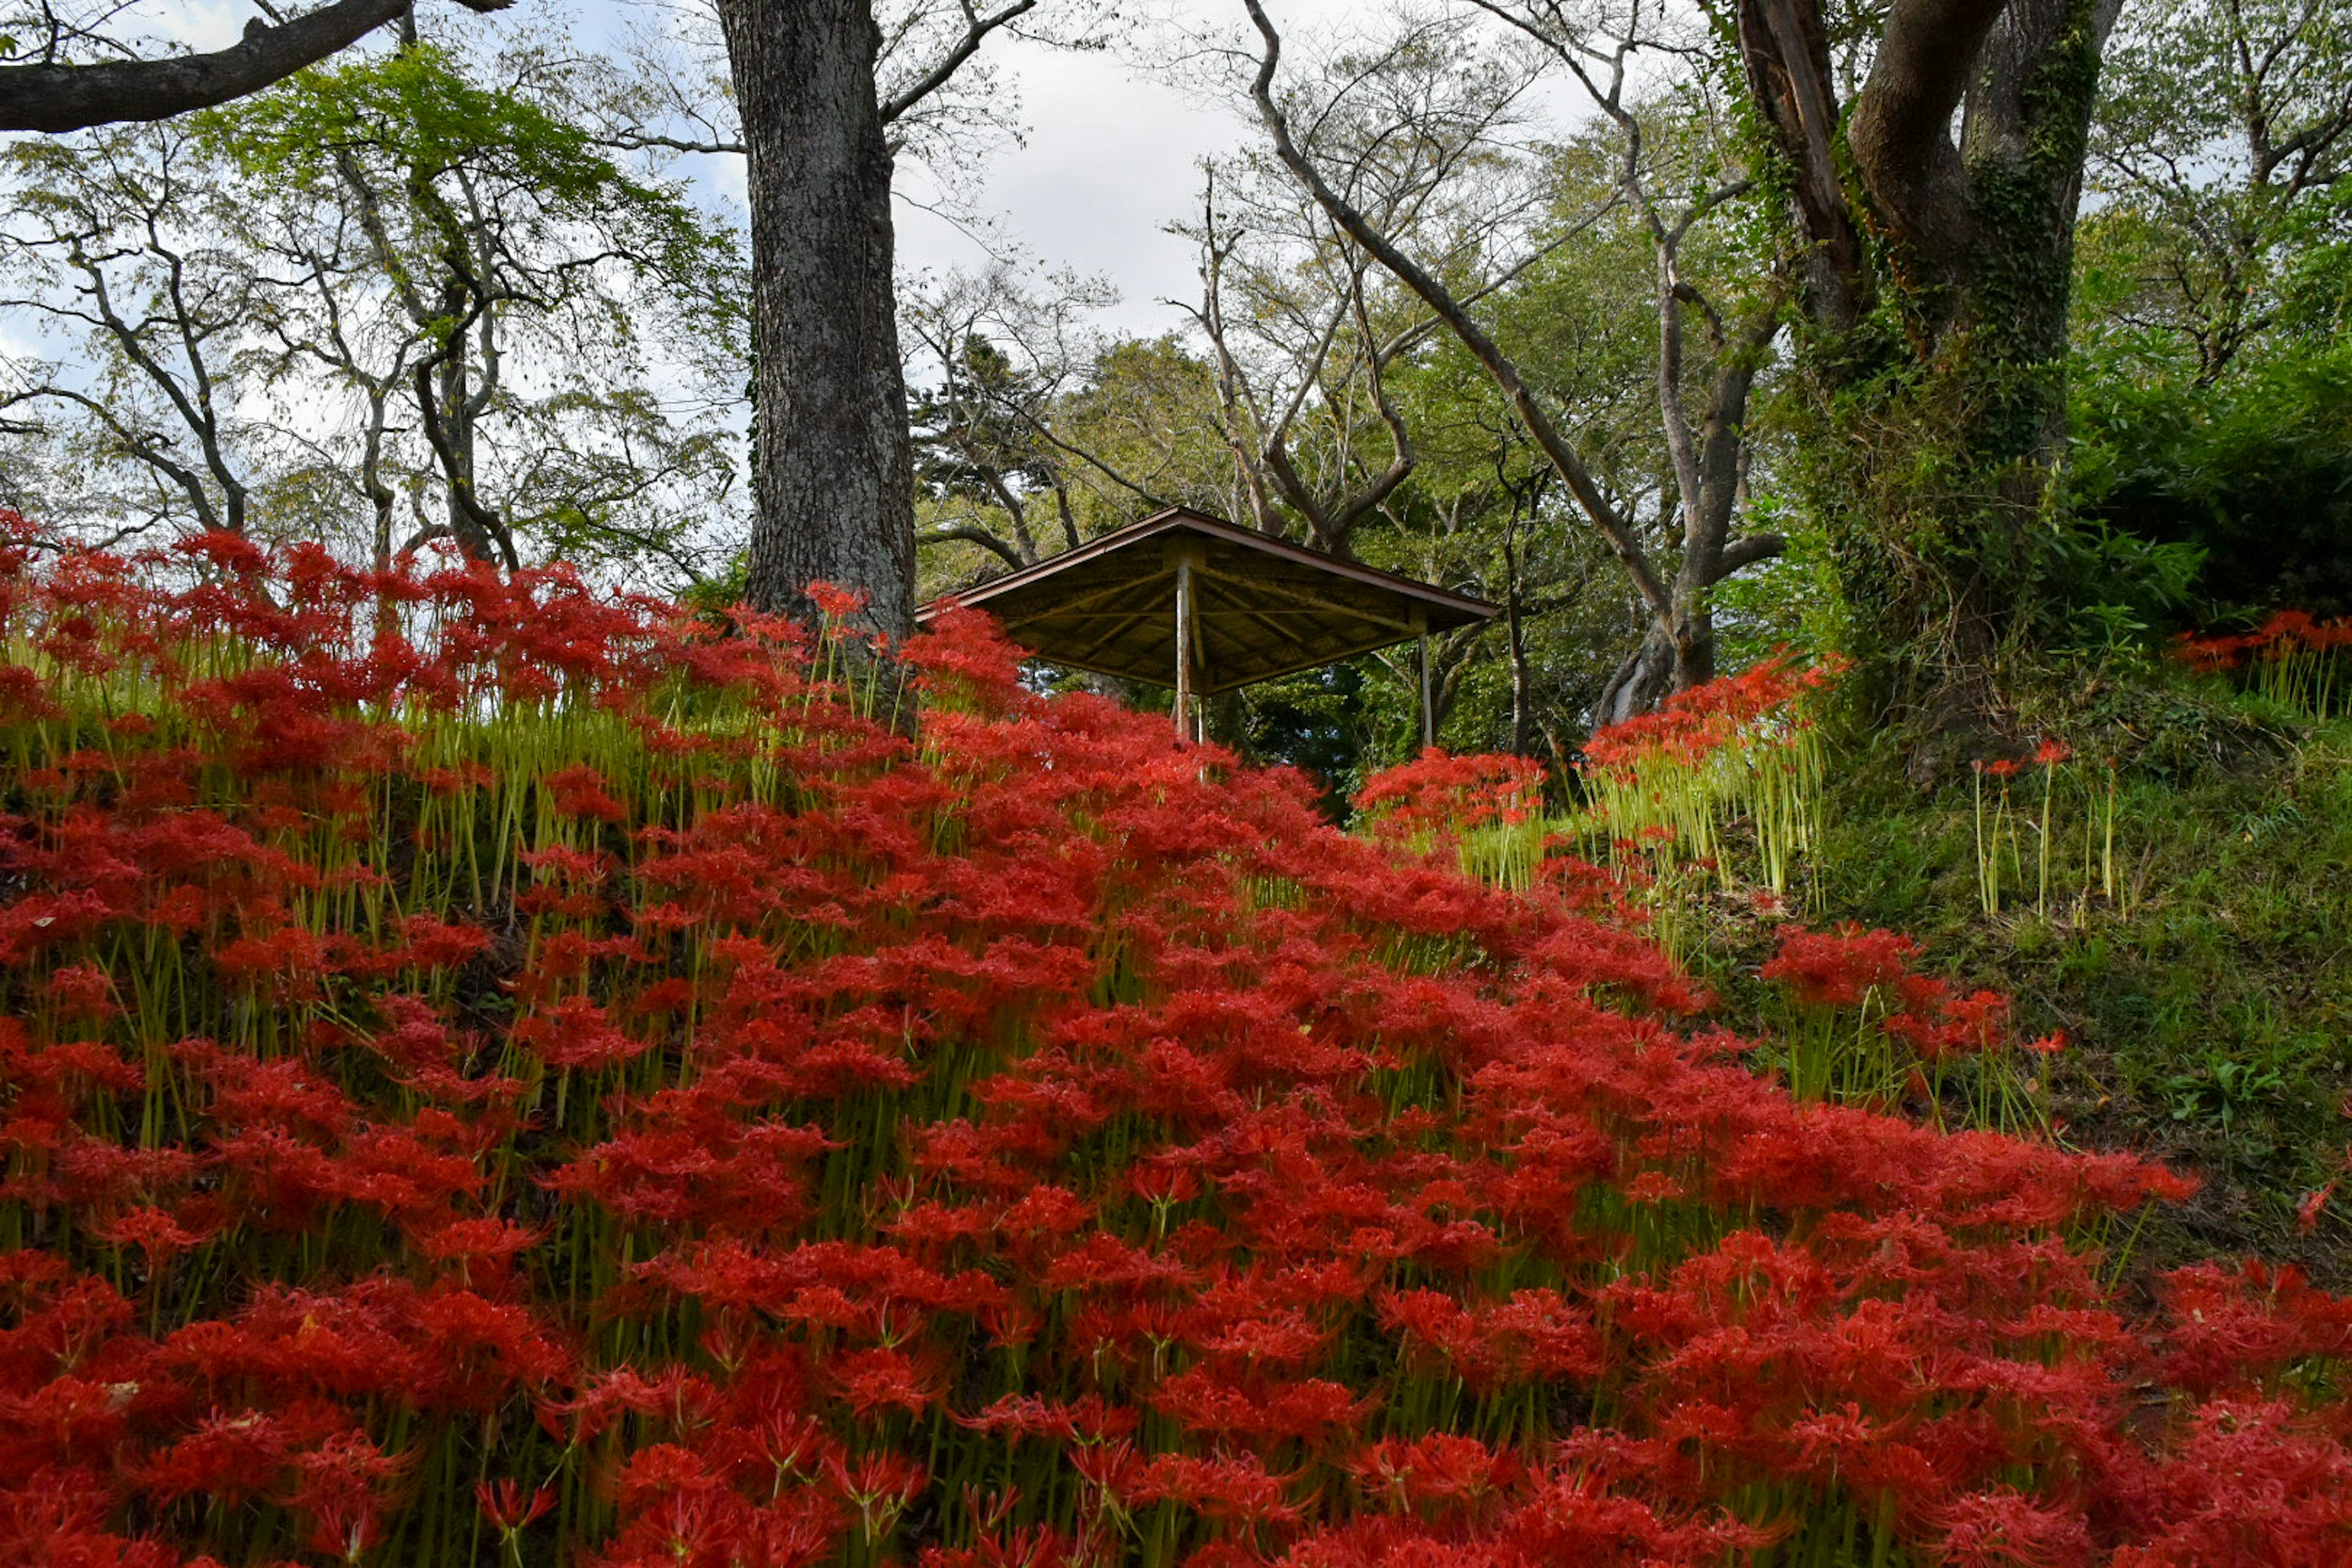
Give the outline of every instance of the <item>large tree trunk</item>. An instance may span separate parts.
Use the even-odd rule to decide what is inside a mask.
[[[1653,620],[1639,645],[1617,665],[1595,705],[1591,724],[1597,729],[1622,722],[1654,709],[1669,695],[1703,685],[1716,679],[1716,637],[1711,606],[1702,587],[1687,599],[1679,595],[1673,631]]]
[[[2031,643],[2050,615],[2047,540],[2064,443],[2064,363],[2074,221],[2099,63],[2117,0],[1895,0],[1868,79],[1849,110],[1830,100],[1827,49],[1813,0],[1742,0],[1739,39],[1750,89],[1779,152],[1809,279],[1799,357],[1816,393],[1817,423],[1804,444],[1806,486],[1829,531],[1845,590],[1856,657],[1877,716],[1912,728],[1915,757],[1931,773],[1998,737],[2009,721],[2002,671],[2012,652]],[[1835,126],[1844,123],[1847,157],[1836,156]],[[1955,112],[1965,110],[1961,138],[1949,134]]]
[[[910,453],[894,302],[891,160],[873,75],[880,37],[867,0],[719,0],[747,147],[753,279],[755,516],[750,547],[748,597],[756,607],[814,618],[806,585],[824,581],[870,595],[865,619],[873,629],[902,637],[911,626],[914,569]]]

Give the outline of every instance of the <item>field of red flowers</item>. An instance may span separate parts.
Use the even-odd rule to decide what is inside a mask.
[[[1791,1097],[1577,866],[1510,893],[1321,821],[1300,779],[1249,770],[1100,700],[1032,696],[985,624],[957,620],[905,651],[913,684],[783,626],[601,595],[564,574],[368,574],[217,539],[156,557],[0,560],[0,1562],[77,1563],[1248,1564],[2339,1564],[2352,1560],[2352,1307],[2260,1266],[2131,1277],[2134,1223],[2184,1184],[2147,1164]],[[1855,994],[1840,953],[1900,960],[1885,942],[1791,946],[1789,980],[1822,1007]]]
[[[2299,610],[2283,610],[2273,615],[2259,627],[2236,635],[2180,636],[2175,642],[2175,655],[2190,668],[2208,673],[2251,670],[2253,687],[2321,721],[2342,712],[2347,672],[2352,669],[2352,619],[2318,620]]]

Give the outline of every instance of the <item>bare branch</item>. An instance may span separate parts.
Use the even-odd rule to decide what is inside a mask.
[[[1265,46],[1250,92],[1279,158],[1337,224],[1436,314],[1495,381],[1578,503],[1620,560],[1646,607],[1662,626],[1671,626],[1674,616],[1671,597],[1628,522],[1612,507],[1580,457],[1556,428],[1516,366],[1440,281],[1417,265],[1333,189],[1298,147],[1287,118],[1274,98],[1272,84],[1278,67],[1282,41],[1258,0],[1243,1]]]
[[[60,133],[112,122],[154,121],[229,101],[270,85],[352,44],[370,31],[405,14],[411,0],[336,0],[282,23],[250,22],[238,44],[212,53],[151,60],[110,61],[79,65],[40,64],[0,68],[0,130]],[[478,13],[506,9],[512,0],[457,0]]]
[[[1748,536],[1726,543],[1717,560],[1718,580],[1725,578],[1749,565],[1780,556],[1787,548],[1787,539],[1778,534],[1766,533]]]
[[[966,17],[966,30],[930,69],[879,106],[881,121],[887,126],[946,85],[974,55],[991,34],[1007,26],[1034,8],[1039,0],[1016,0],[994,13],[983,16],[971,0],[960,0]]]
[[[967,542],[986,548],[1001,558],[1013,569],[1019,570],[1030,564],[1014,547],[987,530],[970,524],[944,524],[925,528],[918,533],[917,544],[928,544],[953,541]]]
[[[744,154],[748,151],[742,141],[709,139],[698,141],[634,131],[607,135],[598,139],[598,144],[624,151],[658,149],[698,154]]]

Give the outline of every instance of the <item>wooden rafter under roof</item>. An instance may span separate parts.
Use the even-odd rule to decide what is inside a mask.
[[[1178,686],[1176,651],[1180,562],[1188,564],[1193,642],[1190,687],[1196,694],[1214,694],[1495,616],[1498,606],[1356,563],[1345,561],[1181,508],[1171,508],[1037,564],[924,605],[918,619],[928,621],[951,600],[992,615],[1013,640],[1050,663],[1160,686]]]

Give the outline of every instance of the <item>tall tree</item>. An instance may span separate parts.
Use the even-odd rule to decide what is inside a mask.
[[[0,216],[0,306],[47,331],[75,334],[85,361],[75,367],[16,362],[16,383],[0,395],[0,408],[45,427],[56,410],[69,410],[82,428],[77,445],[96,468],[127,470],[132,483],[96,497],[110,540],[166,518],[242,533],[247,527],[254,450],[262,439],[235,393],[240,324],[254,318],[259,285],[228,235],[237,217],[190,125],[182,122],[155,127],[110,128],[76,142],[39,139],[11,146],[1,160],[13,195]]]
[[[869,0],[717,0],[747,158],[751,241],[754,383],[753,500],[747,597],[760,607],[809,616],[805,586],[817,580],[858,589],[870,597],[864,616],[874,630],[899,636],[911,626],[915,570],[912,466],[894,297],[891,126],[938,93],[992,35],[1034,9],[1039,0],[1013,0],[992,11],[961,0],[961,28],[949,33],[930,64],[887,97],[877,82],[885,39]]]
[[[162,123],[21,141],[0,153],[0,300],[67,349],[52,365],[17,358],[0,410],[50,435],[51,454],[78,469],[43,521],[80,538],[163,523],[320,539],[381,559],[436,536],[505,565],[556,555],[653,574],[659,582],[694,574],[733,468],[727,433],[707,413],[740,379],[735,246],[687,206],[678,189],[601,158],[570,111],[571,63],[531,41],[495,51],[418,47],[308,73],[243,103]]]
[[[2184,350],[2196,384],[2214,385],[2247,353],[2277,338],[2327,341],[2352,317],[2352,26],[2328,0],[2237,0],[2220,5],[2188,0],[2153,0],[2118,23],[2093,132],[2090,184],[2102,201],[2085,218],[2083,262],[2089,292],[2076,312],[2090,339],[2131,339],[2165,370]]]
[[[894,236],[890,205],[891,159],[874,72],[882,37],[866,0],[809,0],[782,6],[753,0],[719,0],[747,153],[751,247],[755,422],[753,489],[755,519],[749,552],[748,597],[760,607],[809,614],[803,590],[817,579],[860,589],[871,595],[867,614],[877,630],[901,633],[911,621],[914,569],[911,465],[893,293]]]
[[[475,558],[520,564],[519,535],[564,534],[586,553],[634,531],[651,554],[666,553],[659,525],[637,531],[619,512],[675,459],[709,444],[667,437],[647,409],[635,343],[725,295],[732,248],[697,220],[676,190],[644,182],[599,154],[566,111],[567,68],[527,42],[479,63],[418,43],[389,58],[316,73],[217,119],[222,139],[253,185],[303,198],[311,232],[329,225],[382,289],[385,325],[412,344],[406,399],[445,506],[436,526]],[[531,396],[517,375],[568,361],[550,396]],[[646,460],[598,475],[614,435]]]
[[[1584,518],[1620,562],[1651,626],[1643,648],[1623,662],[1604,696],[1602,719],[1622,717],[1715,674],[1711,590],[1731,574],[1782,549],[1778,534],[1735,534],[1747,405],[1755,374],[1779,324],[1780,300],[1772,289],[1730,322],[1685,272],[1681,258],[1695,225],[1748,187],[1744,174],[1701,169],[1694,195],[1678,202],[1663,199],[1653,188],[1661,174],[1645,148],[1643,120],[1627,96],[1632,64],[1650,45],[1642,5],[1611,28],[1565,16],[1554,5],[1482,5],[1569,67],[1622,139],[1619,195],[1641,218],[1654,253],[1658,403],[1677,502],[1679,531],[1666,542],[1648,537],[1638,518],[1614,497],[1553,407],[1471,308],[1475,297],[1454,286],[1442,265],[1411,252],[1409,237],[1378,219],[1363,198],[1362,159],[1336,154],[1328,129],[1347,122],[1325,105],[1303,113],[1276,90],[1283,41],[1259,0],[1244,0],[1263,45],[1249,91],[1276,156],[1339,229],[1418,298],[1490,377]],[[1380,152],[1475,130],[1477,118],[1455,105],[1381,131],[1368,144]],[[1703,320],[1711,376],[1696,410],[1685,402],[1687,314]],[[1431,48],[1415,26],[1393,50]],[[1366,73],[1353,66],[1343,71],[1343,98]]]
[[[1832,542],[1868,699],[1912,734],[1915,771],[1930,777],[2009,729],[2008,668],[2048,623],[2053,537],[2063,520],[2066,347],[2074,228],[2103,52],[2121,0],[1893,0],[1873,29],[1840,41],[1820,0],[1738,0],[1722,12],[1787,211],[1790,261],[1803,277],[1800,356],[1813,405],[1802,443],[1804,489]],[[1857,89],[1843,90],[1832,43],[1868,61]]]
[[[1103,281],[1055,271],[1032,278],[1002,261],[983,270],[926,277],[906,298],[900,323],[909,341],[917,454],[919,543],[924,590],[944,591],[1036,562],[1132,521],[1139,513],[1182,504],[1216,515],[1248,516],[1249,492],[1234,461],[1215,366],[1173,338],[1109,340],[1091,324],[1093,315],[1117,300]]]
[[[1099,280],[1049,275],[1042,290],[1026,286],[1011,265],[1000,262],[980,272],[951,271],[926,281],[908,299],[900,324],[909,341],[909,363],[921,384],[913,406],[919,547],[963,543],[987,552],[991,569],[1021,568],[1082,542],[1082,526],[1076,509],[1077,486],[1101,465],[1058,438],[1056,406],[1084,382],[1102,345],[1083,317],[1115,298]]]
[[[1202,304],[1187,309],[1216,369],[1220,421],[1250,520],[1264,532],[1301,532],[1315,548],[1347,557],[1357,527],[1379,516],[1418,466],[1412,434],[1390,389],[1391,377],[1441,330],[1427,308],[1403,289],[1278,166],[1261,153],[1211,165],[1199,220],[1180,229],[1199,246]],[[1448,50],[1407,44],[1351,72],[1350,91],[1329,106],[1318,131],[1327,147],[1345,146],[1352,200],[1381,231],[1407,237],[1475,301],[1502,289],[1546,251],[1539,244],[1518,245],[1549,195],[1535,161],[1494,159],[1492,141],[1517,118],[1531,77],[1523,59],[1481,63],[1466,89],[1461,62]]]
[[[1696,52],[1696,40],[1680,35],[1667,7],[1649,0],[1472,0],[1473,4],[1540,46],[1579,85],[1612,135],[1617,189],[1650,250],[1657,419],[1671,469],[1675,521],[1669,616],[1654,618],[1640,647],[1628,656],[1608,686],[1600,721],[1617,722],[1654,705],[1668,691],[1698,685],[1715,675],[1714,590],[1740,568],[1780,552],[1780,536],[1758,531],[1735,540],[1749,453],[1746,429],[1755,384],[1783,323],[1786,289],[1779,268],[1751,265],[1717,286],[1697,259],[1709,219],[1748,195],[1756,184],[1703,77],[1684,76],[1664,102],[1645,105],[1635,98],[1635,79],[1653,60]]]
[[[2191,600],[2166,599],[2164,573],[2107,574],[2098,605],[2130,606],[2140,629],[2263,616],[2284,605],[2329,616],[2352,606],[2352,24],[2326,0],[2155,0],[2126,11],[2110,44],[2094,132],[2074,309],[2069,490],[2084,514],[2116,531],[2085,536],[2105,545],[2157,541],[2156,562],[2198,553]]]

